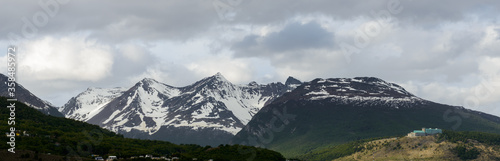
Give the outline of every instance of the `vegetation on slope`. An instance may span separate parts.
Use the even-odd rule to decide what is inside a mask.
[[[259,160],[284,160],[283,156],[276,152],[265,149],[246,146],[234,145],[221,145],[216,147],[193,145],[178,145],[163,141],[143,140],[125,138],[112,132],[95,125],[69,119],[50,116],[44,114],[19,102],[15,102],[15,125],[13,126],[7,124],[10,112],[8,106],[11,102],[7,102],[6,98],[0,96],[0,120],[4,120],[0,127],[0,131],[10,132],[10,128],[14,126],[16,135],[15,140],[15,151],[25,151],[23,157],[33,158],[35,153],[40,155],[47,154],[64,156],[69,159],[88,158],[93,154],[104,156],[108,156],[112,155],[124,158],[149,154],[156,156],[178,157],[182,160],[192,160],[192,158],[198,158],[198,160],[206,160],[210,159],[219,160],[244,160],[248,159]],[[20,154],[11,155],[5,154],[10,145],[3,143],[0,147],[2,150],[2,159],[14,160],[7,158],[12,157],[19,158]],[[6,142],[11,138],[1,134],[0,139]]]
[[[500,145],[500,135],[498,134],[480,132],[472,131],[462,131],[458,132],[456,131],[444,130],[442,135],[439,135],[438,139],[440,140],[444,140],[449,141],[454,143],[461,142],[467,143],[471,140],[473,140],[489,145]]]
[[[312,151],[297,158],[310,161],[321,160],[500,160],[500,135],[496,134],[480,132],[473,132],[465,131],[461,132],[445,130],[443,133],[435,136],[413,137],[397,137],[382,139],[370,139],[350,142],[348,143]]]
[[[443,140],[458,144],[457,146],[451,149],[453,153],[457,155],[460,159],[464,160],[475,159],[480,155],[480,150],[474,146],[475,143],[479,143],[487,145],[496,147],[498,152],[500,143],[500,135],[496,134],[480,132],[469,131],[459,132],[445,130],[438,138],[438,141],[443,141]]]
[[[374,145],[364,145],[367,143],[374,140],[379,140],[384,138],[373,138],[371,139],[367,139],[349,142],[344,144],[327,146],[320,148],[314,150],[309,152],[308,153],[298,157],[299,159],[304,160],[321,160],[330,159],[328,160],[339,158],[346,156],[365,150],[369,150],[373,149]]]

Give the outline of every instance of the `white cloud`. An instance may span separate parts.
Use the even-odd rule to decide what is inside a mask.
[[[436,102],[465,107],[490,113],[496,115],[500,115],[498,108],[498,102],[500,102],[500,58],[496,57],[480,57],[477,64],[479,72],[475,74],[466,76],[461,82],[452,84],[445,82],[437,81],[424,83],[424,82],[415,83],[415,81],[408,81],[400,84],[409,91],[418,96]],[[467,82],[468,79],[473,79],[476,81]]]
[[[32,79],[43,80],[54,80],[58,79],[80,81],[97,81],[109,76],[113,62],[113,54],[111,48],[108,46],[100,44],[95,40],[87,40],[83,37],[79,36],[69,36],[60,38],[54,37],[47,37],[40,39],[25,42],[19,46],[19,50],[18,54],[19,60],[19,74]]]
[[[133,62],[140,62],[145,61],[146,58],[147,60],[148,49],[145,48],[141,46],[132,44],[126,44],[118,47],[119,52],[123,54],[124,56],[124,57]]]
[[[500,25],[496,24],[494,25],[492,25],[488,26],[482,30],[484,32],[484,36],[483,37],[477,44],[477,48],[481,50],[482,50],[482,54],[497,55],[498,55],[498,51],[500,51]]]

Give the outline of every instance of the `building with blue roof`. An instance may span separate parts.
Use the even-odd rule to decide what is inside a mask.
[[[422,130],[415,130],[412,132],[408,133],[408,135],[406,136],[410,137],[425,136],[438,134],[442,133],[442,130],[437,128],[422,128]]]

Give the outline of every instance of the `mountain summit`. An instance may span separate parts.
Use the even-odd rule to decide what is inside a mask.
[[[310,100],[328,100],[346,104],[350,103],[370,105],[377,104],[385,104],[385,105],[397,108],[402,107],[407,107],[411,105],[425,103],[426,101],[413,95],[397,84],[386,82],[378,78],[372,77],[358,77],[354,78],[337,78],[323,79],[319,78],[309,82],[305,82],[292,93],[290,93],[285,96],[278,99],[277,101],[286,101],[292,99],[297,100],[301,99]]]
[[[61,113],[65,113],[65,117],[81,121],[86,121],[91,118],[102,110],[102,107],[108,103],[115,98],[123,94],[127,89],[119,87],[109,89],[101,88],[94,88],[92,87],[81,93],[75,97],[73,97],[64,105],[59,109]]]
[[[298,85],[302,84],[302,82],[295,78],[291,76],[289,76],[285,82],[285,85],[288,85],[286,86],[291,85],[298,84]]]

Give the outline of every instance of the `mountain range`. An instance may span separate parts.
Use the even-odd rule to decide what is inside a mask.
[[[7,135],[0,135],[0,140],[11,141],[7,143],[0,144],[0,161],[83,161],[94,161],[111,156],[115,156],[121,160],[152,160],[151,156],[158,157],[154,160],[161,158],[163,160],[174,160],[187,161],[198,160],[202,161],[213,160],[218,160],[245,161],[250,159],[256,161],[285,160],[281,154],[267,149],[237,145],[222,145],[215,147],[195,145],[189,144],[179,145],[164,141],[125,138],[121,135],[91,124],[66,118],[50,116],[42,113],[20,102],[7,101],[8,98],[0,96],[0,106],[5,107],[12,103],[16,103],[16,125],[14,126],[4,123],[0,124],[0,131],[5,132],[9,132]],[[11,117],[9,108],[0,108],[0,120],[7,120]],[[134,155],[135,157],[144,156],[139,159],[133,159]],[[10,132],[13,127],[15,127],[15,131]],[[244,153],[249,150],[253,153]]]
[[[435,127],[449,130],[500,133],[500,118],[492,115],[458,106],[451,106],[426,100],[412,94],[399,85],[373,77],[315,79],[308,82],[302,82],[292,77],[288,78],[285,83],[258,84],[254,82],[241,85],[234,84],[224,78],[223,74],[218,73],[184,87],[176,87],[148,78],[139,81],[131,87],[101,88],[92,87],[72,98],[59,110],[65,117],[97,125],[130,138],[161,140],[182,144],[216,145],[231,143],[265,147],[279,152],[288,157],[293,157],[352,141],[369,138],[392,136],[402,136],[415,129],[426,127]],[[45,108],[51,110],[56,109],[45,101],[41,100],[19,85],[20,91],[35,98],[20,100],[30,105],[44,104],[33,107],[43,112]],[[52,115],[57,112],[44,112]]]
[[[127,137],[146,139],[164,140],[176,143],[189,143],[205,145],[216,145],[228,143],[231,138],[244,127],[261,108],[286,92],[292,90],[302,83],[298,80],[290,76],[285,83],[272,83],[264,85],[260,85],[254,82],[244,85],[235,85],[224,78],[222,74],[218,73],[185,87],[174,87],[149,78],[143,79],[130,88],[114,88],[110,89],[90,88],[69,100],[60,110],[66,117],[98,125],[105,128],[122,134]]]

